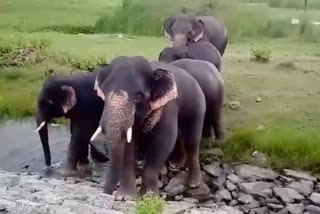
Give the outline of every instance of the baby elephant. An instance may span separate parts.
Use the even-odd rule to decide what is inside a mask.
[[[162,51],[159,56],[159,61],[167,62],[168,63],[181,59],[186,59],[184,58],[202,60],[210,62],[217,68],[220,73],[221,69],[221,56],[219,52],[216,47],[209,42],[204,41],[200,41],[196,43],[192,43],[187,46],[182,47],[178,48],[168,47],[163,50]]]

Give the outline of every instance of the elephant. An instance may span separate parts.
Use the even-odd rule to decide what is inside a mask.
[[[153,66],[145,57],[141,56],[130,57],[126,56],[118,56],[111,61],[109,66],[101,69],[96,79],[97,94],[105,101],[104,108],[99,126],[91,140],[101,133],[105,136],[106,143],[110,146],[111,160],[109,171],[109,175],[104,188],[105,193],[112,194],[119,180],[120,185],[116,195],[116,200],[124,200],[144,195],[148,189],[155,194],[159,194],[158,181],[159,175],[175,145],[178,138],[183,140],[187,155],[189,173],[188,182],[189,187],[194,188],[201,184],[201,176],[199,158],[199,149],[205,113],[205,97],[197,81],[189,74],[183,70],[165,63]],[[142,184],[138,195],[137,194],[134,165],[136,156],[135,152],[136,148],[142,148],[144,163],[142,174]]]
[[[202,60],[210,62],[217,68],[220,73],[221,69],[221,56],[219,51],[211,43],[204,41],[200,41],[196,43],[192,43],[188,46],[183,47],[179,48],[168,47],[164,49],[160,52],[158,60],[161,61],[169,63],[179,59],[186,59],[184,58]]]
[[[37,109],[35,115],[36,123],[38,127],[34,132],[39,132],[39,134],[43,148],[45,163],[48,169],[50,169],[51,163],[51,157],[48,136],[48,130],[47,125],[53,118],[64,117],[70,119],[70,125],[71,139],[68,148],[66,162],[64,169],[62,171],[62,176],[72,176],[77,174],[77,163],[79,171],[88,169],[89,160],[88,159],[88,144],[92,135],[97,128],[103,110],[104,102],[98,97],[94,88],[95,79],[97,72],[93,72],[70,75],[52,75],[45,81],[39,94],[37,102]],[[91,155],[94,149],[91,145]]]
[[[221,56],[223,56],[228,42],[228,32],[226,27],[218,21],[215,17],[211,16],[200,16],[198,17],[191,13],[185,13],[179,12],[166,19],[163,25],[163,32],[164,36],[168,37],[173,43],[173,47],[180,47],[188,45],[188,44],[200,41],[207,41],[214,45],[219,51]]]
[[[222,123],[222,118],[224,98],[224,81],[221,75],[216,67],[210,63],[206,61],[190,59],[182,59],[172,62],[171,64],[180,68],[184,70],[193,76],[197,81],[202,89],[205,96],[206,102],[206,112],[204,124],[203,129],[203,137],[207,138],[212,136],[212,130],[213,128],[216,140],[223,140],[225,135],[224,130]]]

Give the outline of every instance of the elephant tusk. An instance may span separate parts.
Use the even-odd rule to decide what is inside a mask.
[[[102,128],[99,126],[96,131],[91,138],[90,141],[91,142],[102,132]]]
[[[43,128],[46,123],[46,121],[44,121],[36,128],[38,129],[34,130],[34,132],[38,132],[39,131]]]
[[[127,142],[130,143],[132,139],[132,127],[130,127],[127,131]]]

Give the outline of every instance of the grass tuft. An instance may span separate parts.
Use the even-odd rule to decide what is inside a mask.
[[[270,61],[271,54],[271,50],[266,48],[252,48],[251,50],[251,54],[253,58],[251,58],[257,62],[259,62],[266,63]]]
[[[164,213],[165,206],[165,202],[164,198],[157,195],[155,195],[151,192],[149,192],[143,196],[142,197],[142,198],[137,201],[136,210],[136,214],[160,214]]]

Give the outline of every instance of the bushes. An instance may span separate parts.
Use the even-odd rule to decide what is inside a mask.
[[[92,34],[96,31],[94,31],[94,26],[87,25],[83,26],[67,25],[48,25],[50,26],[46,26],[38,28],[32,31],[32,32],[47,31],[51,31],[60,32],[66,34],[77,34],[81,33],[86,34]]]
[[[269,7],[278,8],[285,8],[300,9],[304,9],[304,0],[268,0],[268,5]],[[320,9],[320,1],[318,0],[308,0],[308,8],[311,9]]]
[[[253,48],[252,47],[251,52],[253,58],[252,59],[258,62],[260,62],[265,63],[270,61],[271,53],[271,51],[269,49],[265,48]]]
[[[164,198],[152,194],[152,192],[149,192],[142,197],[142,198],[137,201],[136,214],[162,214],[164,211],[165,206],[165,202]]]

